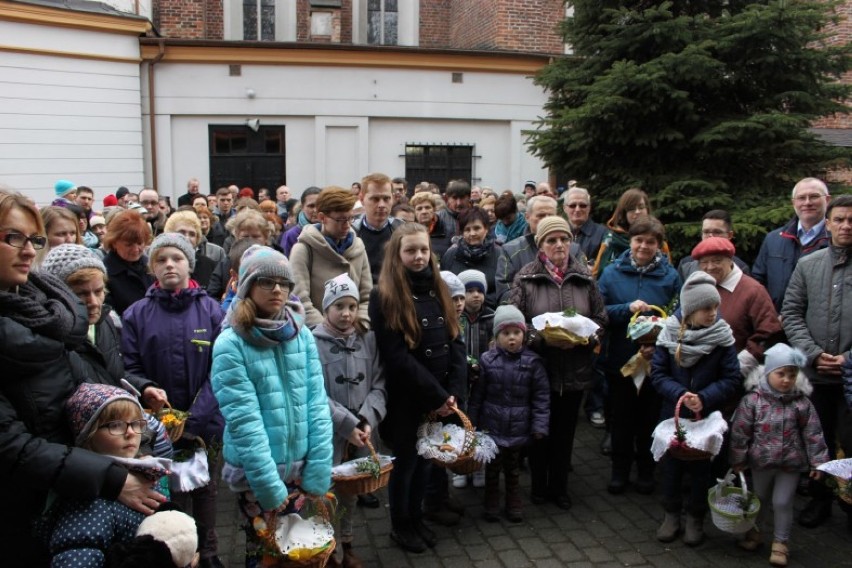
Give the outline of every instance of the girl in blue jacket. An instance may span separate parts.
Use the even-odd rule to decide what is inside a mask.
[[[289,264],[284,256],[268,247],[253,244],[241,258],[237,289],[222,331],[213,348],[212,385],[225,419],[223,479],[238,496],[239,507],[247,520],[247,566],[258,565],[260,543],[250,520],[260,515],[272,515],[287,508],[291,488],[299,487],[308,494],[324,495],[330,487],[332,458],[332,426],[320,360],[312,333],[304,324],[304,311],[296,296],[290,296],[293,285]]]
[[[196,250],[187,238],[177,233],[163,233],[154,240],[149,250],[149,263],[156,280],[144,297],[124,310],[121,343],[126,370],[156,383],[164,389],[172,407],[191,413],[185,425],[184,442],[178,441],[176,445],[191,443],[187,438],[200,437],[210,446],[221,442],[223,421],[210,384],[211,346],[218,333],[223,316],[220,306],[189,276],[194,268]],[[209,465],[210,483],[190,492],[172,491],[172,498],[184,511],[191,511],[201,530],[200,548],[202,564],[217,565],[216,503],[217,487],[217,463],[213,460]]]
[[[697,414],[705,416],[720,408],[735,394],[741,379],[734,339],[730,326],[717,316],[720,299],[714,278],[702,271],[696,271],[687,278],[680,295],[680,310],[666,320],[666,325],[659,335],[651,373],[653,384],[663,399],[662,419],[673,417],[677,400],[684,396],[685,409],[681,409],[681,417],[687,419]],[[672,542],[681,530],[682,478],[686,472],[691,476],[690,491],[683,542],[694,547],[704,542],[703,519],[708,509],[707,494],[712,482],[710,460],[682,461],[667,455],[663,462],[663,485],[665,518],[657,533],[658,541]]]

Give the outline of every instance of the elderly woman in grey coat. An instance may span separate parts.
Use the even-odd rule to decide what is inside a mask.
[[[386,400],[385,379],[379,359],[374,332],[366,331],[358,318],[359,288],[345,272],[326,282],[322,305],[325,318],[313,331],[324,375],[333,425],[333,463],[336,464],[368,454],[366,444],[386,413]],[[338,496],[344,512],[340,519],[339,536],[347,566],[362,566],[352,552],[352,513],[355,502],[355,496]],[[343,559],[338,549],[337,560]]]

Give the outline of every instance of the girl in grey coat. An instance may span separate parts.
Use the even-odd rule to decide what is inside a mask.
[[[373,332],[366,331],[358,318],[359,288],[346,273],[326,281],[322,307],[325,318],[313,331],[322,364],[334,432],[333,445],[334,449],[333,460],[334,465],[367,454],[366,442],[386,414],[386,400],[385,381]],[[355,505],[355,496],[338,496],[343,511],[339,526],[339,540],[343,545],[343,565],[350,567],[362,566],[352,551],[352,512]]]

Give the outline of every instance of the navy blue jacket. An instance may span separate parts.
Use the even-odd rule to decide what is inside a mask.
[[[660,264],[652,270],[643,274],[638,271],[631,265],[628,249],[620,255],[614,262],[607,266],[599,277],[598,286],[605,303],[609,322],[598,360],[598,367],[609,373],[620,373],[621,368],[638,350],[637,344],[627,337],[627,327],[632,314],[629,309],[629,304],[638,299],[662,308],[668,305],[672,299],[678,295],[682,284],[677,272],[664,255]]]
[[[797,237],[799,218],[794,216],[787,225],[767,233],[752,268],[751,276],[766,287],[777,311],[780,313],[788,284],[794,269],[800,257],[824,248],[830,244],[830,238],[824,226],[822,230],[808,245],[803,247]]]
[[[651,376],[655,388],[662,397],[661,419],[671,418],[674,414],[675,407],[678,399],[688,391],[698,395],[703,405],[702,416],[708,416],[712,411],[720,410],[736,393],[742,382],[736,349],[733,344],[726,347],[718,347],[700,359],[692,367],[685,368],[676,364],[674,357],[666,347],[658,346],[653,356]],[[681,417],[692,418],[692,413],[684,405],[681,409]],[[679,309],[676,315],[680,318]]]
[[[511,448],[530,444],[533,434],[547,435],[549,430],[550,388],[549,381],[542,358],[527,347],[515,354],[498,347],[484,353],[480,361],[481,371],[480,379],[474,387],[469,405],[469,416],[473,424],[493,438],[497,446]]]
[[[186,424],[186,430],[209,442],[214,439],[222,440],[224,421],[211,388],[210,378],[212,345],[219,333],[223,315],[221,307],[200,288],[186,288],[175,294],[153,285],[143,299],[130,306],[124,313],[121,343],[127,371],[143,376],[155,382],[167,392],[170,404],[176,409],[189,411],[191,415]]]

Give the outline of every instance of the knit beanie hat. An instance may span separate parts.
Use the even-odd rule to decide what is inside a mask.
[[[479,289],[483,294],[487,294],[487,282],[485,274],[479,270],[469,269],[458,274],[458,277],[461,281],[466,289],[473,287],[479,288]]]
[[[465,294],[465,287],[461,280],[453,273],[449,271],[441,271],[440,274],[442,279],[449,289],[451,297],[464,296]]]
[[[136,536],[150,536],[156,540],[165,543],[169,550],[175,566],[184,567],[190,565],[196,553],[198,546],[198,535],[195,521],[192,517],[182,512],[174,510],[156,512],[142,520],[136,532]]]
[[[705,272],[699,270],[689,275],[681,290],[680,299],[681,310],[684,318],[698,310],[707,307],[720,304],[721,299],[716,287],[715,279]]]
[[[93,228],[99,225],[105,225],[106,221],[105,217],[100,215],[93,215],[89,220],[89,227]]]
[[[804,367],[807,363],[807,359],[804,353],[797,348],[793,348],[786,344],[778,343],[765,351],[764,375],[767,376],[773,371],[781,367],[794,366],[800,368]]]
[[[66,180],[60,179],[55,184],[55,197],[63,197],[69,193],[77,190],[77,186],[73,182]]]
[[[106,269],[103,263],[92,250],[82,245],[74,244],[62,244],[51,249],[42,261],[42,270],[51,273],[64,282],[74,273],[84,268],[92,268],[100,270],[106,276]]]
[[[162,233],[154,239],[149,248],[148,254],[149,258],[153,260],[157,251],[166,247],[173,247],[179,249],[187,259],[190,273],[194,270],[195,264],[195,251],[191,243],[186,237],[179,233]]]
[[[126,187],[123,186],[119,187],[115,194],[116,200],[120,200],[121,199],[129,193],[130,193],[129,189]]]
[[[347,297],[355,298],[356,302],[360,300],[358,287],[348,274],[344,273],[326,281],[324,285],[324,294],[322,302],[322,309],[324,313],[333,303],[342,298]]]
[[[279,252],[269,247],[256,244],[248,248],[242,256],[239,271],[239,278],[236,296],[241,299],[245,299],[248,295],[255,280],[259,277],[282,278],[288,281],[292,290],[293,280],[287,258]]]
[[[693,249],[691,253],[692,258],[697,260],[706,256],[717,255],[732,258],[735,254],[735,247],[730,240],[722,237],[708,237],[697,244]]]
[[[137,405],[141,415],[142,409],[138,399],[123,389],[111,385],[101,384],[82,383],[66,402],[65,406],[66,412],[75,441],[75,445],[80,446],[87,439],[92,427],[96,422],[100,414],[107,405],[117,400],[125,399],[131,401]]]
[[[526,321],[521,311],[517,307],[507,304],[498,306],[495,313],[493,323],[493,331],[495,336],[502,330],[508,327],[517,327],[526,332]]]
[[[541,243],[548,234],[557,231],[563,231],[573,238],[573,234],[567,221],[560,217],[555,215],[546,217],[539,221],[534,239],[536,246],[540,248]]]
[[[117,205],[118,205],[118,201],[115,195],[109,194],[102,199],[104,207],[113,207]]]

